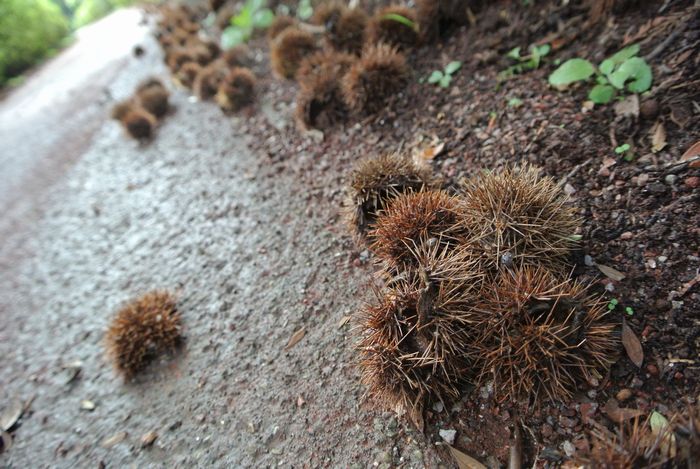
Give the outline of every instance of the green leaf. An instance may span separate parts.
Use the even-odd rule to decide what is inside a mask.
[[[301,0],[297,9],[297,15],[300,19],[305,20],[309,19],[313,14],[313,8],[310,0]]]
[[[630,149],[630,145],[629,143],[625,143],[615,148],[615,150],[614,150],[616,154],[622,154],[626,152]]]
[[[515,60],[520,60],[520,52],[521,48],[520,47],[516,47],[514,48],[506,54],[506,56]]]
[[[440,79],[439,84],[439,86],[443,88],[447,88],[450,85],[452,78],[450,75],[445,75]]]
[[[609,75],[613,70],[615,66],[615,63],[609,59],[606,59],[600,63],[599,68],[600,72],[604,74],[605,75]]]
[[[550,44],[544,44],[540,46],[535,46],[535,48],[540,56],[541,57],[547,56],[551,50],[551,48]]]
[[[632,57],[620,65],[618,69],[613,72],[610,76],[610,80],[613,85],[619,89],[623,89],[625,84],[629,80],[633,80],[626,85],[628,90],[634,93],[641,93],[646,91],[650,88],[652,81],[652,70],[643,58],[636,57]]]
[[[237,45],[244,43],[247,39],[247,35],[243,29],[233,26],[229,26],[222,32],[221,39],[221,47],[224,49],[228,49]]]
[[[592,101],[597,104],[606,104],[611,101],[615,94],[615,90],[612,86],[605,84],[598,84],[593,87],[589,93],[588,98]]]
[[[450,75],[454,74],[454,73],[460,69],[462,65],[462,61],[453,61],[449,63],[448,63],[446,67],[445,68],[445,74]]]
[[[428,83],[433,84],[438,83],[443,77],[443,73],[437,70],[432,72],[428,79]]]
[[[264,29],[268,28],[275,20],[275,16],[273,12],[269,8],[265,8],[255,12],[253,16],[253,24],[255,28]]]
[[[604,85],[610,84],[607,78],[605,76],[601,75],[596,75],[596,80],[597,84]]]
[[[417,30],[416,24],[413,21],[406,17],[395,13],[387,13],[380,18],[383,20],[390,20],[398,22],[414,30]]]
[[[520,107],[523,103],[523,101],[519,98],[515,97],[508,100],[507,105],[510,107],[516,107],[514,108]]]
[[[551,47],[547,44],[540,46],[530,46],[531,57],[532,56],[528,63],[529,68],[534,69],[538,68],[541,62],[541,58],[549,52],[550,48]]]
[[[253,10],[245,6],[240,12],[231,19],[231,25],[236,26],[240,28],[248,28],[252,27],[253,17]]]
[[[638,44],[634,44],[624,48],[606,59],[603,62],[610,61],[613,65],[613,67],[623,63],[627,60],[635,56],[639,52],[640,48]],[[602,70],[602,63],[601,64],[601,72]],[[605,73],[610,73],[608,72],[602,72]]]
[[[588,79],[595,71],[594,67],[589,61],[578,58],[574,58],[566,61],[549,76],[549,83],[556,87],[566,86],[574,82]]]

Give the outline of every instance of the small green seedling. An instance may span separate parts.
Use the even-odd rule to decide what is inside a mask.
[[[418,31],[418,27],[416,23],[410,19],[402,15],[395,13],[387,13],[380,18],[383,20],[389,20],[398,22],[412,29],[417,32]]]
[[[517,63],[500,72],[498,76],[499,81],[503,81],[529,70],[533,70],[539,68],[543,57],[547,56],[551,50],[551,46],[547,43],[542,45],[531,45],[529,48],[529,55],[521,56],[521,48],[517,47],[509,51],[505,56],[517,62]]]
[[[625,312],[628,316],[632,316],[634,313],[634,312],[633,308],[629,307],[627,307],[625,308]]]
[[[642,93],[650,89],[652,81],[652,72],[651,68],[644,59],[636,56],[640,49],[639,45],[634,44],[619,51],[601,62],[597,68],[589,61],[581,58],[569,59],[556,69],[549,77],[549,83],[556,88],[563,89],[573,83],[587,80],[595,74],[596,83],[588,94],[588,99],[597,104],[607,104],[619,93]]]
[[[612,311],[613,310],[616,308],[619,302],[618,301],[616,298],[614,298],[610,300],[607,306],[608,310]]]
[[[437,70],[432,72],[427,81],[431,84],[438,84],[441,88],[448,88],[452,80],[452,76],[461,68],[463,62],[457,61],[452,61],[445,66],[444,71]]]
[[[274,13],[266,6],[267,0],[246,0],[239,13],[232,17],[230,21],[230,25],[222,32],[221,39],[221,45],[225,49],[247,42],[252,36],[255,29],[265,29],[271,25],[275,18]]]
[[[522,99],[515,97],[511,98],[510,98],[507,103],[508,106],[511,107],[517,108],[523,105],[523,103]]]
[[[297,9],[297,17],[302,20],[308,20],[313,14],[313,7],[310,0],[300,0]]]
[[[632,151],[631,152],[631,147],[629,143],[624,143],[624,144],[617,146],[614,150],[616,154],[622,156],[623,159],[628,162],[633,160],[634,159],[634,155]]]

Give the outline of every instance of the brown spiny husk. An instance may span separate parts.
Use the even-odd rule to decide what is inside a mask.
[[[295,118],[302,129],[306,130],[314,128],[319,129],[326,129],[343,120],[347,113],[340,89],[339,81],[334,76],[316,76],[311,80],[307,80],[305,86],[300,88],[296,101]]]
[[[277,16],[271,25],[267,30],[267,37],[269,42],[273,41],[285,30],[290,27],[296,27],[298,24],[297,20],[289,16],[281,15]]]
[[[123,115],[121,122],[123,126],[129,135],[138,140],[145,140],[151,138],[157,122],[155,117],[149,112],[138,106],[134,106]]]
[[[248,68],[236,67],[231,70],[226,76],[221,83],[215,100],[224,111],[237,111],[254,101],[255,83],[255,76]]]
[[[475,343],[475,359],[481,371],[481,381],[492,379],[494,383],[494,392],[498,400],[529,398],[537,400],[568,400],[577,389],[600,380],[616,357],[620,347],[614,324],[609,319],[606,304],[601,298],[589,296],[582,285],[569,280],[562,280],[542,267],[517,266],[512,269],[503,269],[492,287],[484,289],[483,301],[479,307],[481,323],[476,327],[484,333]]]
[[[314,15],[313,22],[319,25],[324,26],[326,30],[325,39],[328,45],[334,49],[358,55],[360,55],[365,39],[365,32],[368,21],[368,16],[362,9],[350,9],[337,2],[324,4],[318,7]]]
[[[429,401],[458,398],[458,386],[470,376],[467,350],[474,332],[471,325],[474,321],[473,306],[477,298],[482,278],[470,253],[466,251],[447,252],[434,245],[425,244],[417,249],[425,266],[420,276],[393,282],[392,286],[377,294],[377,301],[361,310],[358,323],[360,338],[358,345],[363,383],[368,386],[368,393],[388,407],[398,410],[419,410]]]
[[[312,34],[293,27],[289,27],[282,32],[273,42],[271,49],[271,66],[273,70],[279,77],[289,79],[294,78],[301,62],[305,57],[312,54],[318,50],[315,39]]]
[[[351,175],[348,190],[348,199],[346,203],[346,218],[353,233],[361,238],[365,236],[374,223],[379,211],[385,208],[389,200],[402,193],[421,190],[435,186],[436,182],[429,168],[419,167],[409,159],[399,154],[385,154],[375,158],[365,159],[359,163]]]
[[[428,190],[402,194],[391,200],[386,209],[380,212],[369,236],[372,241],[370,249],[388,265],[401,271],[416,266],[418,260],[414,255],[414,251],[422,239],[432,239],[443,248],[448,249],[467,242],[468,234],[463,223],[462,205],[460,199],[440,190]]]
[[[174,350],[181,338],[181,318],[177,310],[176,299],[172,294],[164,291],[154,291],[146,294],[128,303],[119,310],[110,325],[105,338],[108,355],[118,371],[128,379],[146,367],[151,360],[159,353],[170,352]]]
[[[197,75],[202,69],[201,65],[196,62],[187,62],[181,66],[177,73],[176,73],[175,77],[180,84],[188,88],[192,88],[195,79]]]
[[[225,77],[227,68],[223,62],[219,61],[216,61],[202,68],[195,78],[193,85],[193,89],[195,93],[200,99],[205,100],[213,98],[218,91],[219,85]]]
[[[422,39],[428,41],[436,39],[439,35],[444,35],[451,27],[465,25],[468,23],[468,16],[467,12],[470,8],[473,14],[477,12],[483,1],[448,0],[416,0],[416,15],[419,27],[420,35]]]
[[[222,55],[223,60],[229,68],[238,67],[248,67],[253,64],[252,54],[249,48],[245,45],[237,45],[224,51]]]
[[[147,87],[136,93],[136,102],[147,111],[157,118],[161,118],[165,116],[169,109],[169,92],[162,86],[153,86]]]
[[[488,261],[494,269],[500,266],[525,263],[541,264],[556,272],[568,272],[567,262],[576,243],[574,236],[580,225],[575,208],[567,204],[568,198],[561,189],[551,178],[539,176],[536,167],[526,166],[518,169],[509,169],[496,173],[481,174],[463,182],[463,193],[465,200],[465,221],[479,236]]]
[[[302,61],[297,71],[296,79],[301,88],[310,89],[317,84],[318,80],[326,77],[330,77],[337,81],[339,86],[342,78],[356,60],[354,56],[349,54],[330,50],[323,50],[305,57]]]
[[[368,22],[366,30],[366,40],[368,45],[375,45],[381,43],[389,44],[403,50],[413,47],[418,43],[419,36],[417,30],[392,18],[388,18],[387,15],[399,15],[416,24],[416,11],[410,8],[399,6],[390,6],[378,10]]]
[[[643,420],[639,417],[635,417],[631,422],[625,421],[615,433],[594,421],[594,427],[591,431],[592,441],[591,448],[581,453],[577,453],[572,462],[575,466],[587,469],[653,468],[678,467],[683,467],[683,464],[671,465],[668,450],[668,441],[673,437],[670,425],[666,427],[655,436],[650,425],[650,417]]]
[[[160,79],[156,77],[149,77],[141,82],[136,89],[136,93],[137,95],[142,92],[146,90],[153,89],[157,89],[155,88],[166,90],[166,87]]]
[[[166,62],[172,73],[176,73],[182,65],[188,62],[197,62],[197,60],[190,50],[181,48],[173,50],[167,57]]]
[[[134,105],[131,100],[125,100],[115,104],[112,108],[111,113],[111,118],[117,120],[121,120],[133,109]]]
[[[370,46],[364,50],[361,59],[354,64],[343,78],[342,85],[344,99],[350,110],[359,114],[364,113],[368,114],[377,112],[385,106],[390,98],[404,88],[408,80],[408,69],[404,55],[388,45],[382,44],[375,46]]]

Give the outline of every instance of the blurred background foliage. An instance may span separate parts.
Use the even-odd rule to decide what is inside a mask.
[[[72,31],[103,17],[114,9],[132,4],[136,0],[0,0],[0,88],[10,80],[19,76],[28,68],[47,57],[52,55],[60,48],[69,42]]]

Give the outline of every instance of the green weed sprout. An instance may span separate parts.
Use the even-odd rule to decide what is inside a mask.
[[[637,57],[640,48],[638,44],[634,44],[619,51],[601,62],[597,68],[589,61],[581,58],[569,59],[558,67],[549,77],[549,84],[559,89],[563,89],[574,82],[585,81],[595,75],[596,83],[588,94],[588,99],[597,104],[607,104],[619,93],[642,93],[650,89],[652,82],[652,69],[643,58]]]
[[[505,56],[517,62],[517,63],[500,72],[498,76],[499,81],[504,81],[524,72],[529,70],[533,70],[539,68],[542,58],[548,55],[551,50],[551,46],[547,43],[542,45],[533,45],[529,47],[529,55],[521,56],[521,47],[516,47],[508,52]]]
[[[271,9],[267,8],[267,0],[246,0],[246,1],[239,13],[231,18],[230,25],[222,32],[221,41],[222,48],[227,49],[246,42],[250,39],[255,29],[266,29],[271,25],[275,18],[275,16]]]
[[[427,81],[431,84],[438,84],[441,88],[448,88],[452,80],[452,76],[460,69],[462,65],[462,61],[452,61],[445,66],[444,71],[436,70],[432,72]]]

